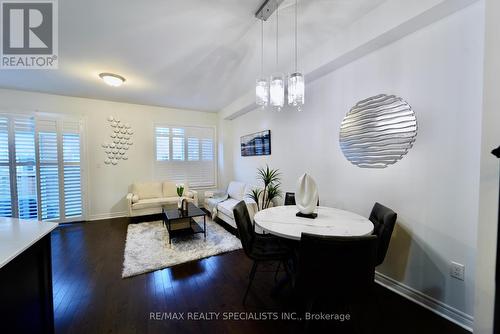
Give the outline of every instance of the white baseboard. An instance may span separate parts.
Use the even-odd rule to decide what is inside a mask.
[[[424,307],[450,321],[471,332],[473,331],[473,317],[461,311],[416,290],[383,274],[376,272],[375,277],[375,281],[379,284],[404,297]]]
[[[128,212],[126,211],[122,212],[118,212],[106,213],[89,215],[87,219],[88,221],[92,221],[108,219],[115,218],[128,217]]]

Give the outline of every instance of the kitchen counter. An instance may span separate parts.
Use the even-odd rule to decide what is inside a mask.
[[[54,333],[54,320],[51,253],[51,233],[58,225],[57,223],[43,222],[10,218],[0,218],[0,328],[0,332],[11,333]]]
[[[33,221],[31,220],[23,220],[12,218],[0,218],[0,268],[1,268],[53,230],[59,225],[57,223]]]

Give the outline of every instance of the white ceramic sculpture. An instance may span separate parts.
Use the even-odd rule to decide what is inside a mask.
[[[297,185],[297,189],[295,195],[296,206],[302,214],[309,215],[313,213],[317,205],[318,199],[319,197],[316,183],[312,177],[305,173],[299,179]]]

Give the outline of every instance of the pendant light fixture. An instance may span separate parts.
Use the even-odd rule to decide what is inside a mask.
[[[270,81],[270,104],[274,110],[279,111],[283,108],[285,100],[285,93],[284,78],[283,74],[278,72],[279,68],[279,44],[278,40],[279,34],[279,4],[277,0],[276,1],[276,73],[271,76]]]
[[[298,56],[297,37],[297,4],[298,0],[295,0],[295,33],[294,52],[295,50],[294,72],[288,78],[288,105],[295,107],[300,111],[302,106],[304,105],[305,85],[304,76],[298,71],[297,60]]]
[[[268,105],[269,97],[269,87],[267,78],[265,78],[263,74],[264,60],[264,20],[261,20],[261,67],[260,78],[256,82],[256,87],[255,91],[256,95],[256,104],[264,108]]]

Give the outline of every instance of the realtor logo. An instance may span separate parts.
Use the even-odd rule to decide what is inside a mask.
[[[1,46],[1,58],[0,69],[57,69],[58,65],[57,14],[57,0],[33,0],[29,1],[1,1]]]

